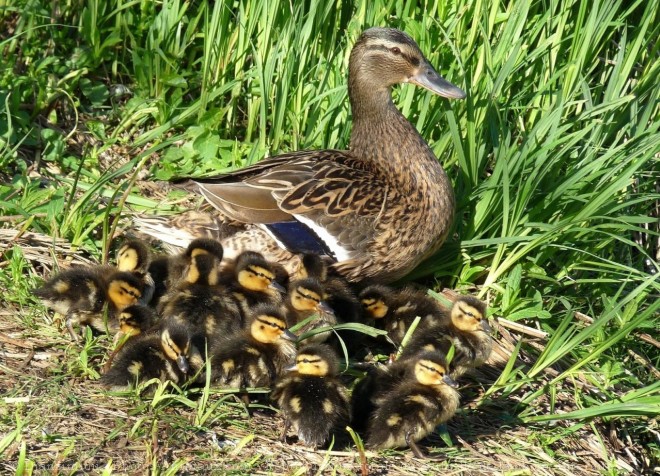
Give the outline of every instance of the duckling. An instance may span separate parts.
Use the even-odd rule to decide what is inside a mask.
[[[116,356],[121,350],[128,340],[151,330],[156,320],[156,311],[149,307],[138,303],[127,307],[118,313],[117,320],[119,328],[114,340],[114,348],[110,354],[103,368],[107,372],[110,368]]]
[[[288,280],[288,274],[283,273],[277,265],[268,261],[258,252],[247,251],[240,254],[232,265],[222,270],[224,277],[223,282],[231,291],[239,302],[244,316],[249,314],[251,308],[257,304],[264,303],[280,304],[283,300],[282,295],[286,290],[278,280]]]
[[[310,278],[315,278],[322,284],[326,295],[326,300],[337,316],[343,322],[362,322],[362,315],[360,303],[347,280],[330,268],[327,262],[321,256],[314,254],[304,254],[301,259],[301,275]]]
[[[214,348],[211,363],[212,380],[217,382],[224,387],[243,389],[247,387],[268,387],[274,382],[275,378],[283,372],[285,367],[292,364],[295,354],[295,347],[293,343],[297,337],[287,329],[286,315],[280,307],[272,304],[260,304],[251,310],[245,330],[241,333],[227,337]]]
[[[383,395],[368,424],[366,443],[368,447],[379,449],[409,446],[417,458],[425,457],[417,445],[417,442],[432,432],[437,425],[445,422],[453,416],[459,405],[459,393],[454,389],[459,385],[450,377],[444,355],[438,352],[425,352],[416,356],[410,366],[412,370],[402,382]]]
[[[127,307],[119,312],[117,318],[118,319],[119,331],[122,334],[130,336],[136,336],[145,332],[152,328],[156,321],[156,312],[151,308],[138,303]]]
[[[305,444],[315,448],[325,444],[333,434],[343,431],[350,421],[350,407],[347,389],[338,377],[339,365],[338,359],[332,348],[323,344],[304,345],[298,352],[294,366],[290,367],[288,373],[279,377],[270,398],[276,401],[285,419],[285,425],[281,440],[284,440],[288,429],[292,426],[298,437]]]
[[[452,377],[457,378],[464,374],[467,370],[483,364],[488,358],[492,349],[493,341],[489,334],[492,330],[485,317],[486,311],[486,305],[480,300],[471,296],[459,296],[452,306],[450,313],[450,321],[427,327],[421,332],[416,332],[401,353],[400,359],[405,359],[427,350],[439,350],[446,355],[453,344],[455,352],[451,362],[453,370]]]
[[[118,312],[131,305],[136,304],[141,297],[144,285],[140,279],[131,273],[121,272],[114,272],[109,276],[105,276],[102,267],[85,267],[71,269],[58,274],[39,288],[32,292],[43,301],[46,306],[58,313],[64,315],[67,328],[73,340],[78,342],[79,338],[73,328],[73,324],[90,325],[99,330],[116,330],[117,324],[114,318]],[[104,308],[107,303],[109,320],[104,320]]]
[[[316,315],[317,317],[301,327],[297,329],[299,335],[321,328],[335,325],[338,322],[334,311],[325,300],[326,296],[324,288],[318,280],[314,278],[307,278],[294,281],[290,283],[286,304],[289,312],[296,324]],[[306,343],[321,343],[328,339],[331,335],[331,331],[325,331],[305,338]]]
[[[117,355],[111,368],[101,377],[101,382],[104,386],[119,389],[155,378],[164,381],[171,381],[178,384],[187,381],[193,373],[204,366],[204,358],[199,350],[199,342],[195,341],[191,327],[183,323],[170,321],[163,324],[162,329],[156,333],[147,333],[130,340]]]
[[[140,240],[135,239],[124,242],[117,252],[116,265],[117,270],[124,272],[131,272],[144,281],[144,288],[140,303],[146,306],[150,303],[153,297],[155,289],[155,283],[149,271],[149,267],[151,263],[151,252],[147,244]]]
[[[154,292],[151,305],[158,306],[162,297],[181,280],[190,262],[191,256],[199,254],[210,254],[216,256],[221,262],[224,252],[222,246],[217,240],[206,238],[199,238],[191,241],[187,248],[182,253],[174,255],[164,255],[157,257],[151,261],[148,270],[154,281],[155,285]]]
[[[219,285],[219,268],[220,262],[216,254],[204,253],[193,253],[183,280],[172,290],[166,296],[161,311],[163,318],[188,323],[196,332],[207,340],[209,345],[214,341],[227,335],[240,331],[243,323],[239,304],[232,294],[225,288]]]
[[[422,318],[417,326],[419,330],[449,321],[447,314],[436,300],[429,296],[424,291],[409,287],[395,289],[381,285],[371,285],[360,292],[360,300],[366,314],[378,322],[378,326],[388,332],[388,337],[399,347],[408,329],[418,315]]]

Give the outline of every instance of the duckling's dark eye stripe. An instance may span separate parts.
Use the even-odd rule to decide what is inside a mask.
[[[297,291],[299,295],[306,299],[308,299],[318,303],[321,300],[317,297],[315,297],[309,294],[307,294],[303,292],[298,289]]]
[[[477,317],[471,312],[466,310],[462,307],[459,304],[459,310],[464,314],[471,317]]]
[[[273,277],[268,275],[254,270],[255,269],[250,269],[249,271],[255,275],[259,277],[260,277],[264,278],[268,280],[272,280],[274,279]]]
[[[443,372],[434,367],[429,366],[424,364],[420,364],[421,367],[431,372],[433,372],[443,375]]]
[[[285,327],[274,322],[267,320],[259,318],[257,320],[262,323],[278,329],[283,330],[285,329]]]

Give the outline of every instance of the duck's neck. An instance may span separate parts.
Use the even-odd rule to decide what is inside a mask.
[[[399,111],[392,102],[389,88],[378,90],[361,89],[355,84],[351,84],[349,92],[353,116],[353,124],[350,143],[350,149],[354,156],[365,162],[365,166],[377,174],[382,174],[389,181],[400,181],[399,190],[404,192],[420,189],[420,182],[432,183],[435,187],[449,184],[447,176],[431,149],[415,128]]]

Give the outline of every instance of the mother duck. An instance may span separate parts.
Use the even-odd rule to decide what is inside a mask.
[[[193,233],[179,235],[181,245],[201,234],[221,239],[228,259],[247,249],[259,252],[292,268],[296,253],[310,252],[330,256],[334,261],[333,268],[352,282],[368,279],[390,282],[406,275],[424,259],[436,252],[446,238],[454,217],[454,193],[448,177],[429,146],[414,127],[392,103],[391,88],[398,83],[413,83],[443,97],[461,99],[465,97],[464,91],[448,82],[439,75],[410,36],[396,29],[375,27],[364,31],[354,46],[350,56],[348,85],[353,121],[349,150],[322,150],[294,152],[269,158],[247,168],[194,183],[198,190],[217,211],[213,216],[197,214]],[[136,220],[142,231],[168,241],[157,219]],[[180,231],[185,216],[170,221]]]

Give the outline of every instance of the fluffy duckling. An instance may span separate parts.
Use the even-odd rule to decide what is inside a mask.
[[[156,312],[151,308],[140,304],[136,304],[127,307],[118,313],[117,317],[119,328],[119,332],[124,335],[132,336],[133,337],[143,333],[152,328],[156,321]]]
[[[65,316],[67,328],[73,340],[79,339],[73,328],[73,324],[84,325],[91,325],[98,330],[116,330],[117,325],[114,319],[119,311],[138,302],[142,295],[144,284],[140,279],[131,273],[121,272],[115,272],[106,277],[102,267],[82,267],[68,270],[60,273],[48,281],[40,288],[33,291],[43,302],[46,306]],[[108,321],[104,317],[104,310],[106,303],[108,311]]]
[[[294,281],[290,283],[286,304],[289,314],[297,324],[313,316],[318,316],[296,330],[299,335],[321,328],[335,325],[338,322],[334,311],[325,300],[326,296],[323,285],[316,278],[307,278]],[[322,343],[330,337],[332,331],[325,331],[305,338],[305,343]]]
[[[493,342],[490,336],[491,329],[486,317],[486,305],[480,300],[471,296],[459,296],[452,306],[450,313],[450,321],[425,328],[423,332],[416,332],[403,350],[400,358],[405,359],[427,350],[439,350],[446,355],[453,344],[455,354],[452,359],[452,377],[457,378],[464,374],[467,370],[483,364],[488,358],[492,349]]]
[[[298,352],[295,364],[287,374],[281,376],[276,382],[271,397],[278,405],[285,419],[285,426],[282,435],[283,441],[289,428],[293,427],[300,441],[315,448],[326,444],[333,434],[343,431],[350,420],[350,407],[347,389],[338,377],[339,365],[338,359],[332,348],[323,344],[304,345]]]
[[[425,352],[416,356],[410,367],[411,371],[402,382],[384,394],[369,421],[366,442],[368,447],[379,449],[409,446],[417,458],[425,457],[416,443],[432,432],[437,425],[445,422],[453,416],[459,406],[459,395],[455,388],[459,385],[450,377],[444,356],[438,352]]]
[[[151,252],[147,244],[141,240],[135,239],[124,242],[117,252],[116,263],[117,270],[124,272],[132,272],[144,281],[144,288],[140,302],[146,306],[150,303],[153,297],[155,289],[155,283],[149,271],[149,267],[151,263]]]
[[[151,261],[148,270],[154,281],[155,285],[154,294],[152,300],[152,305],[158,305],[163,296],[177,284],[183,277],[190,263],[191,257],[200,254],[210,254],[217,257],[220,262],[223,258],[224,251],[221,244],[216,240],[205,238],[199,238],[192,241],[183,253],[172,255],[164,255],[157,257]]]
[[[217,382],[224,387],[234,388],[259,387],[267,387],[273,384],[276,377],[282,373],[287,366],[291,365],[295,356],[295,344],[296,336],[288,331],[286,316],[282,309],[278,306],[266,304],[262,304],[253,308],[246,324],[246,329],[241,333],[225,338],[223,342],[219,342],[211,358],[212,380]]]
[[[217,255],[206,253],[193,253],[188,267],[183,279],[167,296],[162,307],[162,315],[164,319],[187,323],[200,335],[205,337],[209,344],[227,335],[240,331],[242,327],[242,319],[239,305],[233,295],[228,292],[225,288],[219,285],[219,268],[220,262]]]
[[[178,384],[186,381],[196,371],[202,368],[205,360],[199,350],[199,342],[195,341],[191,328],[183,323],[169,322],[162,326],[161,332],[144,334],[138,338],[130,339],[117,355],[111,368],[101,377],[101,383],[108,387],[119,389],[155,378],[164,381],[171,381]]]
[[[387,286],[373,285],[364,289],[360,294],[360,301],[366,314],[377,322],[379,327],[387,331],[389,337],[396,345],[400,345],[408,329],[418,315],[422,318],[417,329],[427,328],[448,321],[447,314],[436,300],[429,296],[423,291],[409,287],[394,289]]]
[[[268,261],[259,253],[251,251],[246,251],[238,255],[234,263],[223,270],[224,277],[223,282],[230,290],[239,302],[244,315],[248,315],[251,308],[258,304],[266,303],[281,304],[283,299],[282,294],[287,291],[279,281],[288,280],[288,275],[275,264]]]

